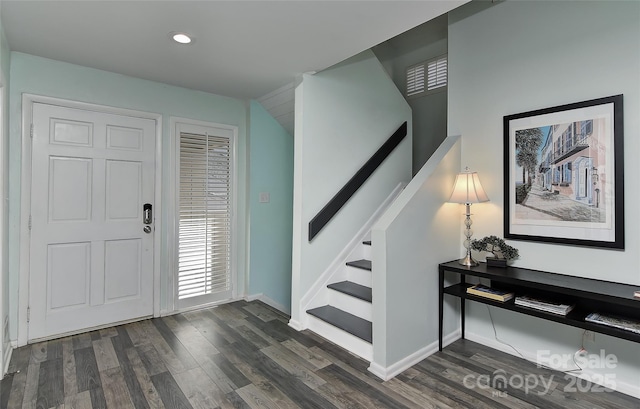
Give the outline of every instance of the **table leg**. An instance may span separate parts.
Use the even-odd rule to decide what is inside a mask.
[[[460,298],[461,314],[461,338],[465,340],[465,303],[466,299],[464,296]],[[466,282],[465,275],[461,273],[461,283],[463,284],[463,288]]]
[[[444,286],[444,271],[439,270],[439,351],[442,351],[443,343],[443,298],[444,292],[443,294]]]

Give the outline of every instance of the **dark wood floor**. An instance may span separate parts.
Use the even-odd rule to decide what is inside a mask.
[[[208,408],[482,408],[640,408],[640,401],[615,392],[571,392],[566,390],[572,381],[563,374],[539,368],[530,363],[468,341],[460,340],[389,381],[382,382],[367,371],[368,363],[309,332],[296,332],[287,326],[288,317],[259,302],[237,302],[219,307],[134,323],[15,349],[10,365],[10,372],[0,383],[0,408]],[[527,391],[525,387],[518,387],[518,377],[526,375],[552,380],[549,390],[540,385]],[[487,382],[493,383],[498,375],[506,375],[507,385],[496,389],[481,387]]]

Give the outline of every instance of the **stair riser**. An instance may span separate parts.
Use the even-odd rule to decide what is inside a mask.
[[[372,287],[372,282],[371,271],[349,266],[345,266],[346,270],[347,280],[368,287]]]
[[[373,351],[372,344],[371,344],[328,323],[313,316],[309,315],[309,324],[308,329],[355,354],[368,361],[372,361]]]
[[[372,260],[372,256],[371,247],[370,245],[363,245],[365,244],[361,245],[362,249],[362,257],[363,259]]]
[[[368,302],[338,291],[333,290],[329,290],[329,305],[340,309],[344,311],[364,319],[368,321],[372,321],[372,304]]]

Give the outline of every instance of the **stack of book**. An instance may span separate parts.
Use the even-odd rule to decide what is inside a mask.
[[[573,309],[575,305],[565,304],[560,303],[552,301],[539,299],[526,296],[520,296],[515,298],[515,304],[521,306],[555,314],[561,315],[565,315]]]
[[[504,302],[513,298],[514,293],[495,289],[490,287],[485,286],[481,284],[478,284],[467,288],[467,293],[482,297],[491,299],[497,301]]]
[[[591,313],[585,318],[585,322],[586,321],[608,326],[617,328],[629,331],[640,334],[640,321],[637,321],[613,315],[606,315],[598,313]]]

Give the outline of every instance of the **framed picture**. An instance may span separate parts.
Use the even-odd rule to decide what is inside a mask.
[[[504,117],[504,237],[510,239],[525,240],[616,249],[624,249],[624,220],[623,95],[618,95],[598,99],[527,112]]]

